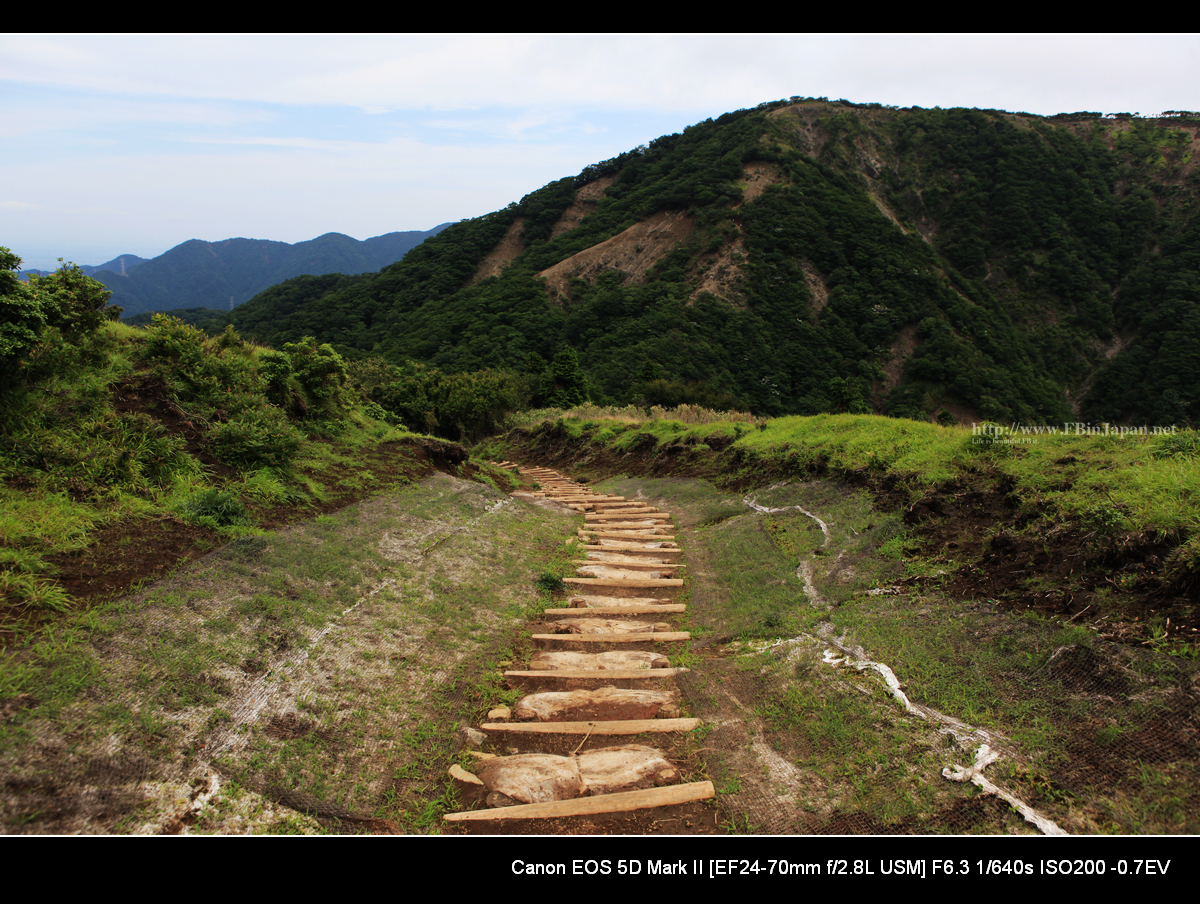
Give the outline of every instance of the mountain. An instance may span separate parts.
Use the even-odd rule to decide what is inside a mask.
[[[410,359],[450,371],[500,368],[536,374],[565,346],[574,348],[594,399],[620,403],[734,405],[769,415],[868,410],[909,418],[1054,424],[1081,420],[1181,425],[1200,420],[1200,113],[1173,113],[1151,118],[1080,113],[1046,117],[992,110],[898,108],[793,97],[706,121],[545,186],[499,212],[453,225],[380,273],[358,277],[303,277],[275,285],[229,315],[236,327],[275,344],[313,335],[351,356]]]
[[[276,283],[305,274],[374,272],[402,258],[411,249],[447,227],[447,223],[428,231],[395,232],[359,241],[340,233],[328,233],[309,241],[294,244],[265,240],[233,238],[218,242],[189,240],[150,260],[126,254],[98,267],[83,267],[84,272],[105,284],[113,293],[109,303],[123,307],[126,318],[141,313],[182,308],[211,308],[227,311]],[[126,273],[120,275],[122,258]]]
[[[125,254],[99,265],[79,265],[80,270],[87,276],[92,276],[101,271],[108,270],[118,274],[126,272],[136,266],[149,260],[132,254]],[[27,280],[30,275],[48,276],[54,271],[44,271],[36,269],[23,269],[20,275],[22,279]]]

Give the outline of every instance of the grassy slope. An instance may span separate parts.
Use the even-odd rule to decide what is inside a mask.
[[[285,529],[247,536],[140,592],[69,613],[3,658],[4,673],[24,691],[5,699],[5,719],[0,725],[0,770],[10,779],[0,791],[0,822],[8,833],[234,833],[393,832],[438,830],[442,813],[458,807],[445,770],[460,757],[454,734],[459,725],[478,723],[490,707],[514,698],[500,686],[500,664],[515,657],[525,619],[549,600],[535,590],[534,577],[566,569],[569,515],[509,499],[485,484],[439,475]],[[216,775],[220,793],[194,813],[188,808]]]
[[[975,591],[1037,608],[1032,587],[1038,578],[1076,596],[1060,612],[1072,616],[1094,601],[1090,618],[1105,617],[1132,625],[1130,638],[1194,650],[1200,622],[1196,597],[1200,472],[1197,435],[1191,430],[1162,435],[990,435],[977,430],[865,415],[835,415],[727,421],[692,410],[683,413],[692,423],[664,418],[637,421],[627,410],[612,418],[595,407],[561,419],[546,415],[526,433],[509,435],[509,456],[525,453],[560,465],[577,462],[587,472],[702,476],[722,486],[761,486],[773,480],[836,475],[873,488],[887,506],[903,507],[934,568],[965,578],[972,567],[993,577],[973,584]],[[1031,575],[1004,589],[1005,568]],[[1069,568],[1063,557],[1079,557]]]
[[[688,559],[693,668],[685,692],[696,714],[718,727],[704,742],[726,823],[773,833],[822,832],[1012,833],[1033,831],[1009,810],[941,777],[943,767],[969,764],[983,739],[1003,754],[987,775],[1073,833],[1190,833],[1200,825],[1195,744],[1183,741],[1193,715],[1185,700],[1196,670],[1195,604],[1186,556],[1196,514],[1185,503],[1200,469],[1184,452],[1192,437],[1040,437],[1038,443],[977,445],[970,430],[851,416],[701,423],[636,420],[628,410],[610,418],[594,408],[578,418],[552,418],[494,444],[493,451],[549,464],[587,479],[619,474],[597,486],[629,496],[639,494],[675,513]],[[966,723],[955,739],[938,731],[938,722],[906,715],[875,674],[829,664],[825,649],[890,665],[913,701]],[[745,499],[780,510],[756,514]],[[826,541],[812,514],[830,529]]]

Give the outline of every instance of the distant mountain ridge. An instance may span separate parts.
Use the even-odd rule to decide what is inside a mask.
[[[345,234],[330,232],[311,240],[293,244],[262,239],[232,238],[217,242],[191,239],[150,260],[126,253],[98,266],[80,266],[83,271],[112,289],[111,304],[122,306],[126,317],[141,313],[186,308],[208,308],[228,311],[275,284],[302,275],[373,273],[401,259],[408,251],[447,228],[448,222],[427,231],[394,232],[359,241]]]

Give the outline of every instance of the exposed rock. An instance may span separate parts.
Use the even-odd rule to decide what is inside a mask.
[[[487,740],[487,735],[482,731],[469,727],[465,727],[460,730],[459,734],[464,746],[473,747],[481,747]]]
[[[633,580],[640,579],[657,579],[674,577],[673,573],[653,570],[625,569],[602,564],[582,566],[576,569],[576,574],[581,577]]]
[[[487,793],[486,785],[475,775],[454,764],[449,768],[449,775],[454,782],[464,803],[473,803],[484,798]]]
[[[633,607],[669,604],[671,600],[656,598],[638,598],[603,596],[572,596],[567,600],[569,608],[600,608]]]
[[[649,556],[630,556],[617,553],[596,551],[587,553],[588,560],[598,563],[604,563],[610,565],[633,564],[637,565],[654,564],[667,564],[664,558]]]
[[[519,754],[514,756],[492,758],[481,765],[479,777],[492,793],[503,795],[510,803],[493,802],[491,794],[487,799],[494,807],[515,803],[535,803],[576,798],[585,791],[577,764],[573,758],[544,754]]]
[[[489,722],[508,721],[511,717],[511,709],[507,706],[503,705],[490,710],[487,717]]]
[[[556,633],[586,634],[603,633],[622,634],[664,632],[669,632],[673,629],[670,624],[663,622],[655,623],[616,619],[581,618],[583,619],[563,619],[555,623]]]
[[[660,751],[643,745],[631,744],[585,752],[577,755],[577,763],[583,782],[589,794],[604,794],[666,785],[678,781],[679,773]]]
[[[532,657],[529,664],[530,670],[592,669],[601,670],[666,668],[670,665],[667,657],[657,653],[641,651],[613,651],[595,654],[568,652],[539,652]]]
[[[590,751],[576,756],[529,754],[492,758],[481,764],[478,778],[459,769],[456,781],[478,799],[486,788],[488,806],[498,807],[558,800],[567,800],[588,794],[599,795],[666,785],[678,780],[679,772],[659,750],[642,745],[629,744]]]
[[[532,694],[520,699],[513,710],[518,719],[545,722],[580,721],[612,721],[678,717],[677,694],[673,691],[606,688]]]

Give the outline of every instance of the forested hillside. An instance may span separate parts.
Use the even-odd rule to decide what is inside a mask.
[[[276,346],[313,334],[351,359],[379,356],[401,367],[408,361],[451,372],[491,368],[538,376],[552,390],[547,363],[570,348],[576,355],[593,401],[738,406],[765,415],[869,410],[918,419],[1060,422],[1082,419],[1182,425],[1200,418],[1200,223],[1197,219],[1199,114],[1174,114],[1155,119],[1081,113],[1049,118],[1000,111],[900,109],[793,98],[706,121],[545,186],[501,211],[454,225],[380,273],[358,277],[301,277],[272,287],[229,315],[238,330]]]

